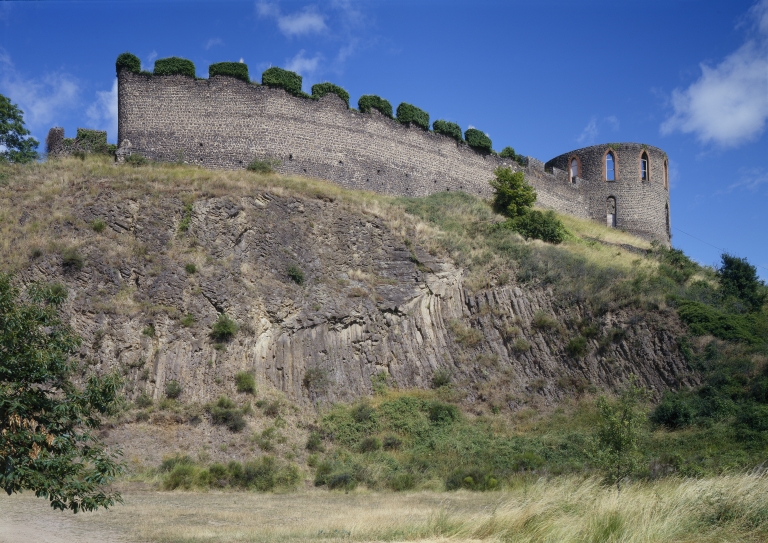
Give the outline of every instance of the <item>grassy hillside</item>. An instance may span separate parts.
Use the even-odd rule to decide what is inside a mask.
[[[564,340],[571,359],[593,356],[608,375],[616,361],[603,354],[627,333],[616,322],[616,314],[627,315],[628,327],[650,321],[671,329],[694,374],[684,377],[701,385],[668,392],[651,400],[642,444],[643,462],[637,476],[651,479],[666,475],[703,476],[754,467],[765,462],[768,433],[768,313],[765,304],[749,308],[737,293],[727,292],[715,270],[697,265],[678,251],[653,246],[626,233],[562,215],[570,235],[556,247],[492,227],[504,219],[493,213],[488,203],[466,194],[443,193],[416,200],[349,191],[321,181],[239,172],[210,171],[182,165],[116,166],[105,158],[91,157],[20,166],[3,166],[0,175],[0,268],[25,276],[45,254],[56,254],[75,267],[84,240],[100,236],[98,219],[86,220],[72,212],[78,201],[117,193],[122,200],[171,197],[178,199],[182,225],[191,202],[223,196],[251,196],[259,192],[334,201],[347,208],[379,218],[410,247],[420,247],[433,257],[449,259],[465,272],[464,286],[471,292],[490,292],[505,286],[544,289],[564,311],[578,305],[581,314],[559,322],[538,314],[532,325]],[[386,378],[374,384],[375,395],[350,404],[308,406],[292,404],[274,391],[258,390],[255,396],[242,394],[217,406],[133,396],[120,418],[112,422],[114,436],[137,437],[123,428],[144,432],[151,425],[169,425],[169,436],[192,430],[203,420],[218,432],[217,459],[228,456],[232,462],[212,462],[211,453],[178,444],[178,454],[143,474],[168,488],[292,488],[303,479],[321,487],[407,490],[412,488],[489,490],[515,487],[541,475],[592,473],[593,432],[597,418],[594,400],[601,392],[592,383],[571,378],[557,384],[567,398],[555,406],[536,396],[548,383],[531,384],[528,398],[512,410],[509,401],[498,401],[503,373],[493,374],[484,387],[469,390],[448,371],[434,376],[431,390],[396,390]],[[170,242],[170,253],[211,266],[218,263],[187,240]],[[115,260],[138,255],[152,264],[151,250],[137,243],[107,245]],[[168,308],[138,304],[123,291],[102,304],[124,304],[126,311],[169,312]],[[457,343],[472,346],[479,329],[454,326]],[[524,350],[517,323],[508,324],[509,342]],[[239,416],[249,422],[244,432],[237,421]],[[413,248],[410,257],[422,266]],[[137,439],[146,448],[154,443]],[[135,463],[137,472],[149,468]]]

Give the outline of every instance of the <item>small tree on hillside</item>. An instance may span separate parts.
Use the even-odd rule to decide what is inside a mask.
[[[641,457],[639,443],[647,417],[642,405],[647,392],[638,386],[636,377],[632,375],[615,400],[600,397],[597,403],[599,419],[596,435],[596,458],[598,465],[604,470],[608,484],[615,484],[620,494],[622,481],[637,471]]]
[[[36,149],[39,144],[35,139],[29,137],[30,133],[24,125],[23,112],[6,97],[0,94],[0,145],[5,147],[0,153],[0,163],[5,162],[25,163],[38,159],[38,154]]]
[[[104,377],[91,376],[83,388],[74,385],[71,378],[78,365],[71,357],[77,350],[80,340],[59,318],[57,309],[66,297],[66,291],[61,285],[30,287],[24,295],[13,285],[9,275],[0,273],[0,486],[9,494],[30,490],[40,497],[48,498],[53,509],[69,509],[74,512],[95,510],[121,501],[120,494],[109,490],[109,485],[122,468],[117,459],[118,452],[110,452],[94,433],[100,424],[101,416],[112,413],[115,407],[119,380],[116,374]]]
[[[494,172],[495,178],[489,182],[494,189],[493,210],[510,218],[514,218],[526,214],[536,200],[537,196],[534,188],[525,182],[523,171],[514,172],[508,167],[498,167]]]
[[[766,301],[767,294],[765,284],[758,278],[756,267],[750,264],[747,260],[724,253],[721,256],[722,264],[717,273],[721,291],[723,297],[734,297],[744,302],[749,310],[756,311],[760,309]]]

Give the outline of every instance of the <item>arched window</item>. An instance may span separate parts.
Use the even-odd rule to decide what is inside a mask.
[[[616,201],[615,197],[611,196],[606,199],[606,214],[607,226],[611,228],[616,228]]]
[[[572,155],[570,162],[570,173],[571,183],[575,183],[577,178],[581,176],[581,166],[578,157]]]
[[[649,166],[649,162],[647,152],[642,152],[640,160],[640,175],[641,181],[647,181],[650,179]]]
[[[611,181],[615,181],[615,158],[613,152],[609,151],[606,155],[605,160],[605,166],[606,180]]]
[[[669,189],[668,165],[668,162],[665,158],[664,165],[664,183],[665,189]]]

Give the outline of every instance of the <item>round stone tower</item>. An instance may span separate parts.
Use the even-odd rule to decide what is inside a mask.
[[[557,156],[544,164],[547,171],[556,168],[568,172],[568,178],[586,197],[590,218],[603,221],[610,227],[618,228],[649,240],[656,240],[669,247],[671,236],[668,156],[660,149],[649,145],[634,143],[611,143],[587,147]]]

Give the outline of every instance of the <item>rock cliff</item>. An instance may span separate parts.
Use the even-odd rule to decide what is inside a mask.
[[[66,172],[35,187],[31,180],[18,179],[5,187],[2,204],[8,239],[23,254],[15,259],[19,281],[59,281],[70,291],[66,311],[74,329],[85,339],[79,356],[96,372],[117,368],[125,375],[129,400],[143,393],[161,399],[170,380],[180,383],[182,402],[208,402],[223,393],[234,394],[236,373],[251,372],[261,390],[275,388],[292,401],[305,404],[352,400],[380,386],[429,388],[435,378],[451,377],[463,401],[513,409],[529,402],[548,403],[583,391],[616,387],[632,373],[655,392],[694,381],[675,341],[680,325],[671,312],[616,311],[602,316],[583,356],[566,347],[585,308],[560,302],[549,289],[514,283],[472,291],[465,286],[465,272],[446,257],[425,252],[414,222],[404,214],[382,211],[376,203],[342,197],[337,189],[280,187],[280,179],[248,185],[246,173],[218,173],[214,176],[241,176],[229,185],[198,173],[186,178],[169,167],[171,181],[140,182],[128,173],[111,179],[108,167],[87,173]],[[229,340],[218,342],[209,337],[213,325],[222,313],[237,321],[240,330]],[[15,250],[6,248],[6,264]]]

